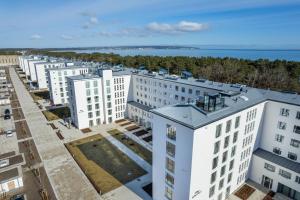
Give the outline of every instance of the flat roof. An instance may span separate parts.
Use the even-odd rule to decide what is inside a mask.
[[[14,178],[19,177],[19,175],[18,168],[15,168],[8,170],[0,173],[0,182],[2,182],[13,179]]]
[[[255,151],[254,151],[253,155],[257,156],[268,161],[281,166],[285,168],[295,172],[299,174],[300,174],[300,163],[295,162],[283,157],[267,151],[259,148]]]
[[[152,108],[148,106],[144,105],[134,101],[131,101],[126,103],[128,104],[141,109],[147,111],[147,112],[151,110]]]

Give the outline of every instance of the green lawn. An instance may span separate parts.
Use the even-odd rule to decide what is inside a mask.
[[[85,138],[66,144],[66,146],[72,155],[83,171],[87,176],[98,192],[101,192],[102,194],[106,193],[123,185],[137,178],[146,174],[147,172],[138,165],[125,154],[122,152],[107,140],[100,135],[96,135]]]
[[[115,138],[126,146],[138,155],[145,160],[150,164],[152,164],[152,152],[145,148],[141,145],[125,135],[125,134],[120,131],[116,129],[113,129],[107,132],[112,135]]]

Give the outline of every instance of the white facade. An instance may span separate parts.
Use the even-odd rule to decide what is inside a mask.
[[[126,109],[126,104],[128,96],[129,87],[130,83],[130,75],[119,73],[113,73],[112,70],[102,70],[100,76],[88,75],[79,75],[81,76],[68,77],[69,107],[70,107],[71,115],[72,120],[75,126],[81,129],[93,126],[99,124],[110,123],[118,119],[124,118],[124,113]]]
[[[66,78],[70,76],[74,76],[82,74],[87,74],[89,71],[89,69],[85,67],[74,67],[70,68],[66,68],[48,69],[46,73],[47,73],[46,78],[47,76],[47,82],[49,85],[50,100],[54,105],[63,104],[67,104],[69,99],[68,90],[67,80]],[[62,62],[61,67],[65,66]]]
[[[49,89],[50,87],[48,79],[48,74],[47,70],[49,69],[56,68],[62,68],[66,66],[66,63],[62,62],[46,62],[44,63],[37,63],[35,64],[36,78],[38,85],[39,89]]]
[[[28,60],[29,72],[30,80],[34,82],[38,81],[37,80],[36,71],[35,64],[38,63],[44,63],[47,61],[43,60]]]

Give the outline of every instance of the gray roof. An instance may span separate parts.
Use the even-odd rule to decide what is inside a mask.
[[[67,70],[80,69],[87,69],[90,67],[82,66],[68,66],[70,67],[66,67],[54,68],[50,68],[46,70],[50,71],[54,71],[59,70],[59,71],[63,70]]]
[[[285,168],[295,172],[299,174],[300,174],[300,163],[295,162],[288,159],[275,154],[269,152],[262,149],[258,149],[253,153],[256,157],[257,156],[268,161],[281,166]]]
[[[6,181],[10,180],[19,176],[18,168],[15,168],[8,170],[0,173],[0,183]]]
[[[147,112],[151,110],[152,108],[148,106],[138,103],[138,102],[131,101],[126,103],[128,103],[128,104],[141,109],[147,111]]]

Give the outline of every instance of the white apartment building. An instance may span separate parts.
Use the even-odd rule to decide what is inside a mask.
[[[116,120],[124,118],[124,113],[126,109],[126,102],[131,100],[127,98],[130,94],[130,73],[126,71],[99,70],[99,75],[86,74],[67,77],[69,97],[69,106],[71,113],[72,122],[77,128],[81,129],[101,124],[110,123]]]
[[[21,56],[19,57],[20,59],[20,66],[24,73],[25,73],[26,77],[26,78],[30,76],[30,72],[29,61],[36,61],[40,59],[38,56]]]
[[[67,77],[72,76],[81,75],[89,73],[90,71],[88,67],[67,67],[65,68],[55,68],[49,69],[49,67],[46,74],[47,80],[47,82],[49,86],[50,99],[52,103],[52,104],[56,105],[61,104],[67,104],[69,100],[68,89],[67,81]]]
[[[211,98],[205,98],[203,102],[188,104],[179,104],[152,110],[153,116],[153,160],[153,199],[215,199],[222,200],[239,187],[248,178],[269,189],[282,194],[292,199],[300,200],[300,165],[299,161],[300,149],[300,95],[254,89],[250,89],[246,92],[228,97],[224,97],[224,105],[208,112],[204,105],[213,105],[217,102],[222,103],[220,99],[210,101]],[[165,152],[161,153],[164,147]]]
[[[153,200],[180,200],[185,199],[198,200],[224,200],[248,179],[289,198],[299,200],[300,194],[300,95],[251,88],[238,84],[225,84],[201,79],[185,78],[159,73],[150,73],[146,70],[138,71],[128,69],[124,71],[101,70],[99,74],[83,74],[75,76],[67,76],[67,85],[63,85],[66,81],[61,79],[63,87],[69,91],[63,94],[69,95],[69,104],[72,120],[75,126],[81,129],[105,123],[110,123],[116,120],[126,117],[135,121],[146,128],[152,128],[153,140]],[[60,77],[56,73],[53,77]]]
[[[48,69],[58,68],[62,68],[67,66],[67,63],[63,62],[44,62],[40,63],[36,63],[35,66],[36,75],[36,79],[38,86],[39,89],[49,89],[50,87],[48,79]]]

